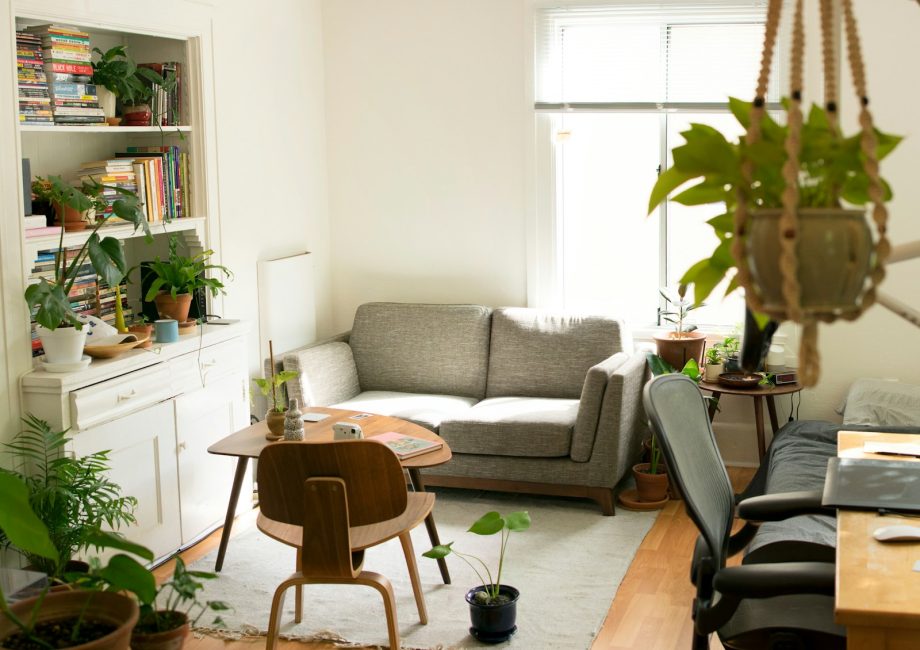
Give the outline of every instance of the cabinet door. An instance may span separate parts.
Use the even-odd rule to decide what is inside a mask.
[[[246,377],[237,375],[210,382],[202,389],[177,397],[175,401],[181,500],[182,545],[186,546],[222,523],[225,515],[236,465],[236,458],[208,454],[207,447],[248,425],[248,408],[246,400]],[[244,480],[240,504],[242,508],[251,507],[251,481]]]
[[[123,495],[137,497],[138,503],[135,513],[137,524],[121,531],[131,540],[151,548],[158,559],[179,549],[181,541],[179,522],[179,502],[174,415],[172,402],[167,401],[77,433],[73,437],[73,450],[79,456],[110,449],[110,478],[121,487]]]

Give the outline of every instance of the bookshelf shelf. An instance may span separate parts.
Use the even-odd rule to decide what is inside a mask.
[[[201,217],[176,219],[172,221],[150,224],[151,231],[154,235],[192,230],[196,230],[204,226],[205,218]],[[135,231],[133,226],[129,224],[105,226],[99,229],[99,237],[113,237],[120,240],[139,238],[145,237],[142,228]],[[43,250],[58,247],[60,240],[59,234],[25,239],[26,246],[33,250]],[[89,238],[90,230],[76,232],[64,233],[63,242],[64,247],[79,246]]]
[[[168,136],[179,132],[188,133],[192,131],[192,126],[169,126],[161,128],[154,126],[142,126],[138,127],[128,126],[91,126],[87,127],[77,126],[51,126],[29,125],[19,125],[19,133],[104,133],[112,135],[123,134],[163,134]]]

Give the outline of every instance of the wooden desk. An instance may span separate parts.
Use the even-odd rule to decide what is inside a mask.
[[[757,436],[759,458],[762,462],[766,449],[763,415],[763,400],[766,399],[772,429],[774,436],[778,430],[779,426],[774,397],[798,392],[802,390],[802,386],[795,384],[760,386],[749,388],[728,387],[716,382],[701,381],[698,387],[711,393],[717,401],[723,394],[745,396],[753,398],[755,424]],[[716,413],[716,404],[710,402],[709,409],[709,416],[712,423]]]
[[[847,650],[904,650],[920,648],[920,572],[913,571],[913,566],[920,558],[920,543],[880,543],[872,537],[873,530],[882,526],[898,524],[920,525],[920,518],[900,516],[880,516],[876,512],[839,510],[837,520],[836,588],[835,617],[837,623],[847,627]],[[863,453],[862,447],[865,440],[920,443],[920,435],[840,431],[838,438],[838,457],[917,461],[912,459]]]
[[[419,469],[447,463],[453,457],[450,448],[438,435],[423,427],[398,418],[380,415],[358,420],[348,420],[349,416],[355,415],[360,412],[340,409],[309,407],[305,412],[326,412],[331,416],[317,423],[304,422],[304,442],[327,442],[333,439],[332,425],[341,420],[359,424],[367,438],[386,432],[392,431],[419,438],[441,442],[443,446],[439,449],[403,460],[400,464],[407,470],[414,490],[424,492],[424,484]],[[265,438],[267,423],[259,422],[226,437],[208,448],[208,453],[238,457],[237,465],[214,570],[219,572],[222,568],[243,481],[249,460],[258,457],[262,450],[271,443]],[[433,546],[441,544],[432,513],[425,518],[426,529]],[[450,584],[450,577],[444,558],[437,560],[444,584]]]

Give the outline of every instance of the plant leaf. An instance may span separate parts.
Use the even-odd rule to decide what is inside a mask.
[[[97,548],[110,548],[125,551],[131,553],[151,562],[154,560],[154,553],[149,549],[139,544],[134,543],[118,535],[97,529],[87,535],[86,541],[89,546],[93,546]]]
[[[508,515],[506,519],[506,524],[509,530],[514,531],[522,531],[528,529],[531,524],[531,519],[528,511],[518,511]]]
[[[680,170],[673,166],[660,173],[650,195],[648,210],[648,214],[651,214],[657,206],[663,202],[671,192],[690,180],[698,176],[696,173],[688,173]]]
[[[471,525],[468,531],[478,535],[492,535],[502,530],[505,526],[505,521],[495,510],[487,513]]]
[[[110,559],[107,566],[103,567],[97,574],[116,590],[126,590],[135,594],[141,603],[150,604],[154,602],[157,591],[154,576],[149,570],[132,558],[123,554],[117,554]]]
[[[437,545],[422,554],[425,557],[436,559],[444,558],[452,552],[453,541],[445,545]]]
[[[87,242],[89,254],[93,266],[96,271],[111,288],[118,285],[124,277],[127,269],[124,252],[120,241],[112,237],[100,239],[97,233],[93,233]]]
[[[666,361],[656,354],[649,352],[646,356],[647,363],[651,372],[652,372],[653,376],[657,376],[674,373],[675,369],[668,363]]]
[[[30,554],[34,554],[58,562],[59,555],[49,536],[47,528],[34,512],[29,501],[29,490],[24,482],[12,474],[2,471],[0,475],[0,492],[3,496],[4,505],[0,510],[0,528],[12,544]]]

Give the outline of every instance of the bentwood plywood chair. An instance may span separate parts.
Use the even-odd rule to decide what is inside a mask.
[[[290,587],[296,587],[295,622],[300,622],[302,615],[302,586],[310,584],[353,584],[371,586],[383,596],[386,613],[390,648],[400,648],[395,600],[391,583],[383,575],[363,570],[364,550],[398,536],[405,556],[421,623],[427,625],[427,613],[421,589],[410,531],[424,520],[433,507],[434,493],[409,493],[401,466],[396,455],[385,445],[368,440],[323,443],[278,442],[266,447],[259,456],[258,471],[260,510],[257,525],[263,533],[297,549],[297,570],[278,586],[273,598],[266,648],[272,650],[276,644],[285,594]]]

